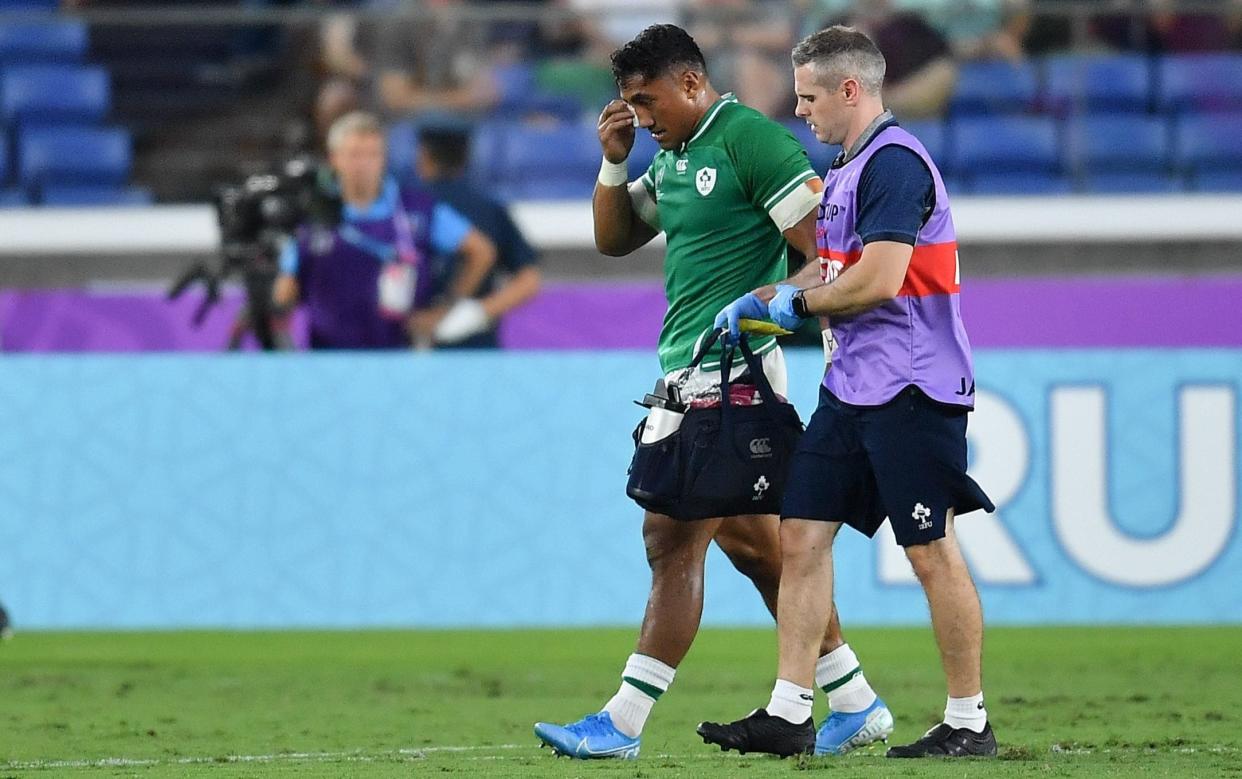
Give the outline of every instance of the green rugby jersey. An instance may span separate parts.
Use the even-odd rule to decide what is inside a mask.
[[[648,195],[655,200],[660,228],[666,233],[665,288],[668,304],[659,339],[658,357],[665,373],[687,366],[720,310],[742,294],[787,277],[787,245],[778,224],[792,225],[818,204],[819,195],[806,183],[817,178],[802,147],[789,130],[726,94],[711,106],[680,150],[661,150],[640,180]],[[751,338],[756,355],[775,348],[774,336]],[[719,368],[719,349],[704,359],[704,369]]]

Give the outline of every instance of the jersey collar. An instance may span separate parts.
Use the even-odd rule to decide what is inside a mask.
[[[376,200],[364,207],[355,207],[345,203],[342,210],[343,218],[350,221],[371,221],[391,218],[399,197],[399,187],[394,178],[386,175],[379,195]]]
[[[847,150],[842,150],[832,164],[832,168],[839,168],[858,156],[881,131],[897,124],[894,116],[889,110],[885,110],[870,123],[851,147]]]
[[[701,136],[707,129],[726,104],[739,102],[733,92],[722,94],[719,99],[713,103],[705,114],[696,125],[694,131],[689,139],[684,143],[679,151],[684,152],[689,144],[693,142]]]

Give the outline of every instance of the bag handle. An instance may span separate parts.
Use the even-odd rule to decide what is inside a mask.
[[[775,410],[779,401],[763,369],[761,361],[753,352],[749,345],[747,333],[742,333],[736,345],[740,349],[750,371],[756,387],[763,399],[767,414],[774,420]],[[721,369],[721,402],[722,426],[727,425],[730,413],[731,401],[730,383],[732,368],[734,345],[730,342],[726,341],[722,350]]]

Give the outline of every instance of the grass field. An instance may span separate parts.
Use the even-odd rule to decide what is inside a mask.
[[[648,725],[637,763],[560,761],[538,747],[530,728],[535,719],[570,720],[595,709],[611,694],[633,639],[633,630],[573,630],[508,632],[22,633],[0,648],[0,776],[393,776],[434,775],[563,777],[784,776],[807,769],[829,776],[938,777],[1011,776],[1242,777],[1242,627],[1180,629],[995,629],[988,632],[985,691],[1002,750],[999,761],[894,762],[875,749],[841,758],[797,761],[719,753],[702,744],[692,732],[700,718],[733,718],[766,701],[774,665],[774,635],[762,630],[705,630]],[[939,717],[944,695],[929,630],[855,630],[850,637],[870,677],[897,715],[896,740],[912,740]]]

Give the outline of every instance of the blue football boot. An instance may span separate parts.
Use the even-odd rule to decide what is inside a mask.
[[[892,714],[882,699],[877,697],[871,706],[860,712],[851,713],[831,712],[817,732],[814,751],[816,755],[842,755],[854,749],[876,741],[886,741],[893,731],[894,725]]]
[[[635,759],[639,756],[640,739],[624,735],[613,724],[610,714],[606,710],[587,716],[577,722],[562,726],[554,724],[541,722],[534,724],[534,734],[546,745],[551,747],[556,754],[581,759],[613,758],[618,759]]]

